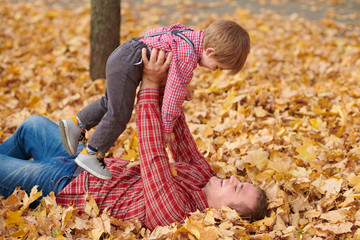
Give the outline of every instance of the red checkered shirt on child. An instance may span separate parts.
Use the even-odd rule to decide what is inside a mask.
[[[202,211],[208,206],[202,189],[214,173],[208,162],[199,151],[189,130],[183,114],[177,120],[174,127],[175,141],[170,148],[175,163],[170,163],[166,151],[162,131],[159,102],[159,89],[148,89],[139,91],[136,109],[136,121],[139,145],[139,155],[140,165],[127,167],[129,161],[120,159],[104,159],[112,175],[112,179],[108,181],[101,180],[84,171],[64,188],[56,197],[58,203],[64,206],[74,205],[80,212],[84,210],[85,198],[87,194],[94,198],[101,211],[105,210],[109,211],[110,215],[118,219],[127,220],[138,218],[144,226],[152,230],[157,226],[165,226],[175,222],[181,222],[192,212],[198,210]]]
[[[182,33],[194,44],[194,51],[188,43],[179,37],[169,33],[153,37],[146,37],[141,39],[140,41],[144,42],[150,49],[155,48],[174,53],[173,54],[172,61],[169,68],[163,103],[162,110],[162,121],[165,133],[171,133],[173,130],[174,124],[177,118],[181,115],[183,102],[185,98],[187,87],[193,76],[193,71],[197,66],[202,56],[203,38],[203,30],[197,31],[187,31]],[[182,24],[178,23],[168,27],[164,27],[150,30],[145,33],[144,36],[160,32],[178,30],[190,29]]]

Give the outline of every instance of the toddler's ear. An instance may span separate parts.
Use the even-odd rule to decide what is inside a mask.
[[[205,51],[205,55],[210,57],[211,55],[215,54],[216,50],[213,48],[207,48]]]

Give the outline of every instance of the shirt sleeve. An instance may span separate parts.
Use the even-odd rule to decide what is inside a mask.
[[[186,162],[190,164],[195,164],[200,165],[203,170],[208,174],[208,172],[214,174],[214,173],[208,161],[199,150],[194,139],[186,122],[185,116],[183,111],[175,123],[173,130],[175,137],[175,141],[171,144],[169,148],[172,154],[173,158],[175,162]]]
[[[183,108],[180,115],[175,122],[174,126],[173,131],[175,138],[174,142],[168,147],[171,152],[174,162],[185,162],[191,164],[195,164],[199,166],[202,170],[197,173],[203,175],[205,179],[209,178],[209,174],[214,177],[215,174],[209,162],[199,150],[187,124],[186,121]],[[165,89],[165,87],[159,87],[159,105],[162,106],[163,97]]]
[[[141,175],[143,184],[146,214],[145,223],[146,227],[153,229],[159,225],[164,226],[176,221],[181,222],[186,217],[189,212],[188,204],[190,200],[180,187],[178,188],[175,182],[165,147],[164,142],[164,136],[162,131],[159,102],[159,89],[141,89],[138,95],[138,102],[136,106],[136,121],[139,146],[139,152]]]
[[[194,68],[193,63],[186,61],[173,60],[170,66],[166,85],[165,90],[162,108],[162,118],[164,130],[165,133],[169,133],[173,132],[173,128],[176,120],[182,113],[182,104],[184,103],[186,92],[187,87],[193,76],[193,72]]]

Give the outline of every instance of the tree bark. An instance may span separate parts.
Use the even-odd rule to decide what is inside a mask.
[[[121,0],[91,0],[91,19],[90,42],[90,76],[93,80],[106,77],[105,73],[106,63],[109,56],[114,49],[119,46],[120,40],[120,23],[121,19],[120,14],[120,4]]]

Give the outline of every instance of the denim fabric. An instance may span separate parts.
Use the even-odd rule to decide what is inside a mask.
[[[25,120],[10,138],[0,145],[0,194],[7,198],[18,185],[29,194],[34,185],[38,185],[38,191],[43,190],[43,196],[48,195],[52,190],[56,194],[62,190],[72,179],[72,175],[78,167],[74,162],[74,160],[78,154],[85,146],[80,142],[76,156],[71,156],[67,153],[62,144],[58,125],[46,118],[41,116],[34,115]]]

